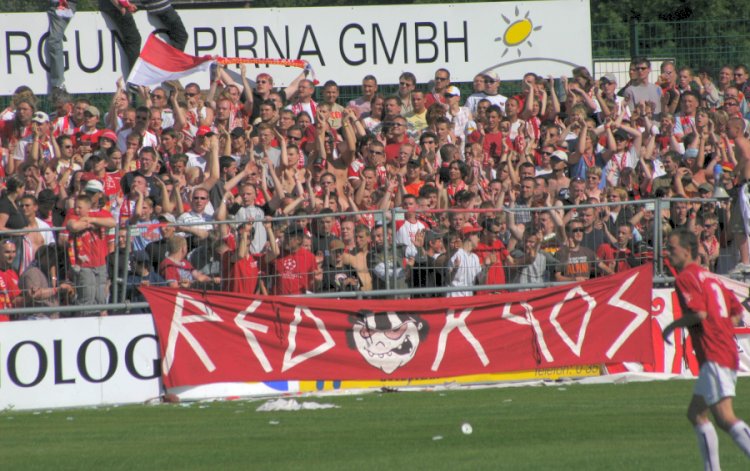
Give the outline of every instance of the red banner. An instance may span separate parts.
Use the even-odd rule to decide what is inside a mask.
[[[150,287],[141,289],[151,306],[160,343],[165,387],[212,383],[287,380],[410,379],[512,371],[583,364],[631,361],[653,363],[651,308],[652,267],[648,265],[587,282],[524,292],[469,297],[397,300],[341,300],[263,296],[251,297],[219,292],[205,292]]]

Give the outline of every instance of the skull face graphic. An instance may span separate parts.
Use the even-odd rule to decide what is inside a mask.
[[[421,341],[427,336],[428,327],[417,315],[399,314],[391,311],[377,314],[370,311],[361,311],[357,317],[352,319],[352,328],[348,335],[351,347],[355,348],[370,365],[389,374],[410,361],[415,355]]]

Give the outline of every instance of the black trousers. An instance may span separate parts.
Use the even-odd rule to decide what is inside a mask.
[[[141,37],[134,20],[132,14],[128,13],[124,15],[114,6],[110,0],[98,0],[99,8],[103,15],[112,21],[115,26],[114,32],[124,51],[128,67],[128,71],[123,71],[124,77],[129,73],[139,56],[141,48]]]
[[[185,49],[188,39],[188,35],[181,19],[178,13],[172,6],[167,9],[156,13],[150,13],[162,23],[166,29],[166,33],[172,43],[173,46],[182,51]]]

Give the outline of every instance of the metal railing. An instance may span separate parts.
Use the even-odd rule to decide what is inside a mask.
[[[278,217],[272,219],[274,227],[283,228],[291,222],[300,222],[307,228],[324,227],[321,218],[358,220],[369,214],[379,220],[388,234],[377,260],[383,263],[383,274],[377,288],[367,291],[360,288],[345,291],[311,292],[304,296],[340,298],[439,296],[458,291],[512,291],[533,289],[567,283],[555,281],[551,275],[539,283],[518,283],[512,274],[522,269],[523,265],[503,264],[507,282],[503,284],[456,286],[438,286],[422,287],[410,281],[406,282],[404,276],[415,268],[409,266],[405,246],[397,244],[396,238],[398,221],[406,214],[403,209],[385,211],[380,210],[355,213],[335,213]],[[643,214],[651,213],[654,222],[661,213],[661,223],[647,223],[639,228],[641,243],[629,243],[636,264],[654,262],[654,284],[669,284],[672,280],[670,272],[665,268],[663,223],[668,219],[671,206],[677,204],[696,205],[716,204],[716,200],[696,199],[654,199],[633,201],[550,207],[506,207],[499,209],[432,210],[418,211],[420,219],[433,222],[433,233],[444,234],[452,221],[446,221],[445,215],[464,213],[473,224],[488,218],[501,221],[509,219],[509,213],[531,213],[526,225],[542,228],[538,215],[555,211],[561,219],[571,212],[580,213],[588,208],[594,208],[594,221],[583,222],[594,226],[608,212],[607,208],[619,208],[619,214],[629,213],[634,216],[643,207]],[[60,296],[61,305],[53,307],[20,307],[4,310],[3,314],[19,316],[57,312],[64,316],[82,312],[105,311],[112,313],[124,313],[148,309],[147,303],[133,301],[129,295],[136,286],[128,285],[128,274],[132,274],[132,237],[139,229],[159,230],[166,226],[187,226],[206,225],[205,221],[194,223],[128,226],[115,235],[114,248],[110,253],[110,278],[109,304],[84,305],[76,304],[74,299],[67,304]],[[229,275],[216,261],[221,259],[215,255],[221,238],[214,234],[205,240],[196,242],[188,260],[198,249],[209,255],[207,260],[213,262],[196,268],[212,276],[219,276],[226,282]],[[325,277],[335,272],[329,247],[330,234],[321,234],[325,246],[312,247]],[[257,282],[266,289],[258,293],[272,292],[278,275],[272,271],[269,264],[260,264]],[[563,244],[559,241],[540,248],[550,262],[550,274],[555,268],[554,254]],[[57,268],[61,280],[71,281],[69,260],[66,255],[59,260]],[[211,223],[214,233],[223,225],[233,233],[242,221],[229,220]],[[516,255],[521,254],[524,241],[511,236],[506,248]],[[4,231],[0,236],[18,239],[38,230]],[[373,252],[367,253],[369,275],[375,277]],[[722,257],[729,258],[720,267],[731,266],[731,247],[724,247]],[[202,284],[200,289],[220,289],[220,284]],[[728,221],[720,215],[718,220],[724,223],[724,232],[729,230]],[[547,223],[547,231],[561,231],[563,227],[552,227]],[[275,233],[283,247],[283,232]],[[508,229],[498,235],[501,240],[507,236]],[[64,228],[53,228],[53,232],[58,235]],[[616,222],[601,222],[617,228]],[[716,235],[722,240],[726,238],[721,231]],[[158,269],[152,260],[149,269]],[[279,258],[289,254],[282,249]],[[591,272],[598,275],[596,267],[591,267]],[[60,246],[59,251],[66,252],[66,247]],[[608,220],[614,221],[609,210]],[[311,239],[307,238],[305,243],[311,244]],[[618,222],[628,221],[622,218]]]

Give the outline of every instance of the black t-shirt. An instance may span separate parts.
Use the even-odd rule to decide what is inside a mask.
[[[26,218],[6,195],[0,198],[0,214],[8,214],[8,219],[6,223],[6,229],[23,229],[29,224]]]

